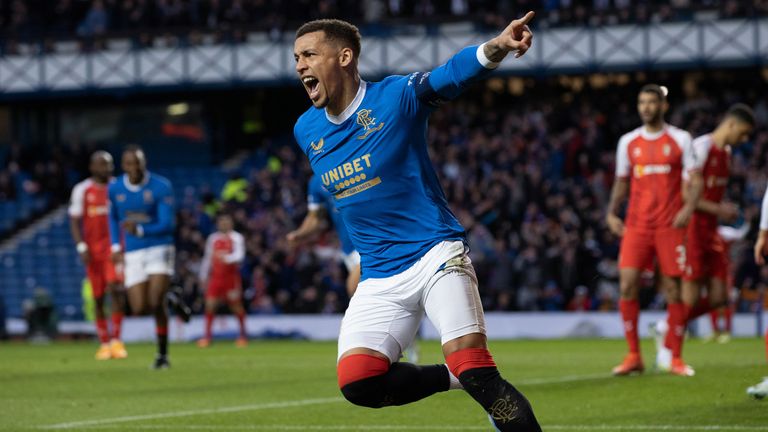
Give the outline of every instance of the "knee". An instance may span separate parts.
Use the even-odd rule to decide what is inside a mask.
[[[346,399],[355,405],[373,408],[380,408],[389,404],[382,388],[381,380],[389,368],[388,360],[365,354],[355,354],[346,356],[340,360],[337,370],[339,388]]]
[[[620,295],[621,299],[626,300],[631,300],[637,298],[637,285],[635,280],[627,280],[627,278],[622,278],[619,285],[620,289]]]

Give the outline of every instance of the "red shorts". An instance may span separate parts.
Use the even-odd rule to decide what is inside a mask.
[[[653,267],[653,258],[657,258],[661,273],[670,277],[680,277],[685,273],[686,265],[685,229],[671,228],[649,229],[628,228],[627,227],[622,238],[619,258],[619,269],[631,268],[641,270]]]
[[[727,254],[727,249],[723,240],[718,234],[713,237],[705,241],[689,241],[687,251],[687,266],[685,274],[683,278],[687,281],[696,281],[706,278],[716,278],[727,283],[729,280],[728,276],[730,263]]]
[[[98,258],[92,257],[86,269],[87,275],[91,285],[94,298],[99,298],[103,297],[109,284],[121,283],[123,279],[122,269],[115,265],[110,259]]]
[[[205,295],[205,298],[210,299],[224,299],[229,302],[232,301],[238,301],[241,295],[242,285],[241,279],[239,277],[235,278],[217,279],[212,279],[209,281]]]

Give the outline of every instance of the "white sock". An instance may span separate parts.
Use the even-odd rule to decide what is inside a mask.
[[[446,364],[445,366],[448,371],[450,383],[449,386],[449,390],[457,390],[455,389],[463,390],[463,387],[458,378],[455,376],[453,374],[450,370]]]

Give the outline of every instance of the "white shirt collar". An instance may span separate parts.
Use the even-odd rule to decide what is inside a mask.
[[[137,192],[141,190],[141,188],[148,184],[151,175],[149,171],[145,171],[144,178],[140,184],[132,184],[129,179],[127,173],[123,177],[123,181],[124,185],[128,191],[133,192]]]
[[[661,137],[666,131],[667,127],[666,122],[659,131],[655,132],[649,132],[644,124],[641,128],[641,136],[645,139],[651,141],[655,140]]]
[[[351,103],[347,107],[340,115],[332,115],[328,113],[327,108],[325,110],[326,117],[330,122],[334,124],[339,125],[351,117],[361,104],[364,97],[366,93],[366,88],[367,86],[365,81],[361,79],[359,87],[355,97]]]

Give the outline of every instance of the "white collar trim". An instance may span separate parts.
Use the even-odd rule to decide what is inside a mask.
[[[355,97],[348,107],[338,116],[329,114],[326,107],[325,111],[326,117],[332,124],[339,125],[351,117],[361,104],[364,97],[365,97],[367,85],[365,81],[361,79],[359,87]]]
[[[641,135],[644,139],[652,141],[657,139],[661,137],[667,130],[667,125],[663,123],[662,129],[657,132],[649,132],[645,126],[641,126]]]
[[[149,171],[145,171],[145,174],[143,180],[140,184],[132,184],[129,179],[127,173],[123,177],[123,181],[124,185],[128,191],[133,192],[137,192],[141,190],[141,188],[148,184],[150,179],[151,175]]]

